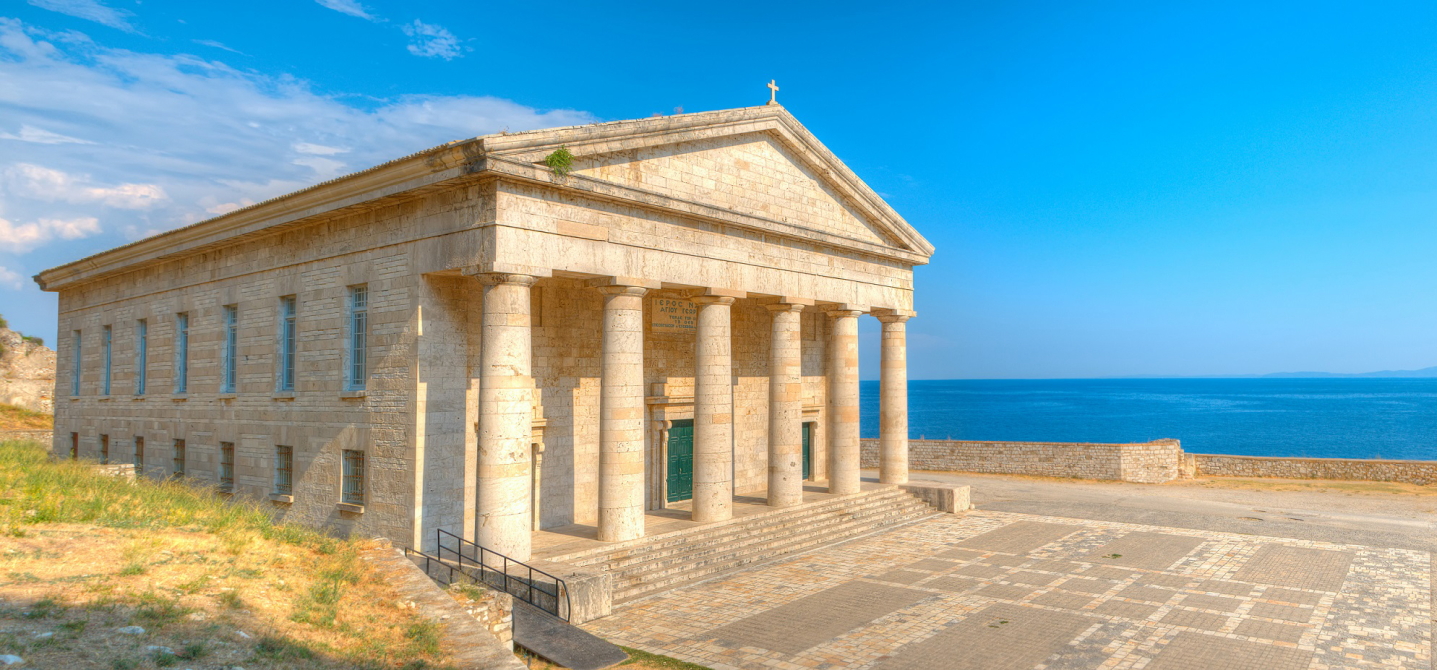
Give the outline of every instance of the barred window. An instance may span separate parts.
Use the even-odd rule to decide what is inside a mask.
[[[175,340],[174,393],[179,394],[187,393],[189,338],[189,317],[187,313],[176,314],[176,329]]]
[[[344,450],[343,458],[342,502],[359,505],[364,505],[364,453],[356,450]]]
[[[292,455],[292,446],[277,446],[276,451],[274,479],[274,493],[282,495],[292,495],[292,472],[293,468]]]
[[[71,396],[80,396],[81,386],[82,358],[82,334],[80,330],[74,330],[72,338],[72,358],[71,383]]]
[[[111,326],[105,325],[102,331],[103,367],[102,386],[102,394],[107,396],[111,394],[112,347],[112,330]]]
[[[184,477],[186,466],[186,445],[184,439],[176,439],[174,442],[174,448],[172,474],[177,477]]]
[[[222,369],[223,374],[221,392],[226,393],[234,393],[236,389],[237,357],[237,305],[224,306],[225,331],[224,335]]]
[[[280,314],[279,351],[277,377],[277,391],[293,391],[295,375],[296,331],[296,300],[294,296],[287,296],[280,299]]]
[[[147,376],[147,353],[148,343],[147,320],[141,319],[136,322],[135,365],[135,395],[142,395],[146,394]]]
[[[366,389],[367,373],[366,365],[367,351],[367,307],[368,301],[367,286],[361,285],[350,288],[349,349],[348,354],[349,364],[347,372],[346,386],[348,390],[362,390]]]
[[[108,464],[109,450],[109,436],[104,434],[100,435],[100,445],[99,462],[102,464]]]
[[[220,442],[219,482],[221,487],[225,489],[232,489],[234,485],[234,444],[227,442]]]
[[[134,439],[134,464],[137,474],[142,474],[144,465],[144,453],[145,445],[143,436],[136,436]]]

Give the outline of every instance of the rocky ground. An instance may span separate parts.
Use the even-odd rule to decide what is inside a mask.
[[[0,317],[0,403],[6,404],[45,414],[53,414],[56,361],[56,352],[34,338],[29,338],[4,326],[4,320]]]

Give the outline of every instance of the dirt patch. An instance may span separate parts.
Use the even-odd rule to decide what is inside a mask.
[[[1354,495],[1437,497],[1437,485],[1422,486],[1400,482],[1255,478],[1219,477],[1206,476],[1196,479],[1171,482],[1164,486],[1192,486],[1238,490],[1324,492]]]

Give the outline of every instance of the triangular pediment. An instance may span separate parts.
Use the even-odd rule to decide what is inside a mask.
[[[499,138],[485,138],[486,149],[510,159],[539,165],[552,150],[564,145],[574,156],[572,173],[582,179],[607,183],[781,224],[774,230],[795,228],[810,230],[838,240],[851,240],[869,248],[888,248],[926,257],[933,253],[931,245],[781,107],[759,107],[538,131]]]

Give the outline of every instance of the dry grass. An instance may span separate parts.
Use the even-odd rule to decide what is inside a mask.
[[[11,405],[0,403],[0,430],[48,430],[53,428],[53,415],[34,411]]]
[[[305,529],[272,524],[262,508],[230,503],[210,493],[178,484],[110,479],[82,463],[46,461],[37,444],[0,443],[0,534],[0,652],[23,656],[27,667],[128,669],[157,667],[334,668],[430,668],[446,664],[435,623],[401,603],[399,597],[362,558],[366,542],[336,540]],[[133,624],[145,628],[145,635],[127,635],[116,630]]]

